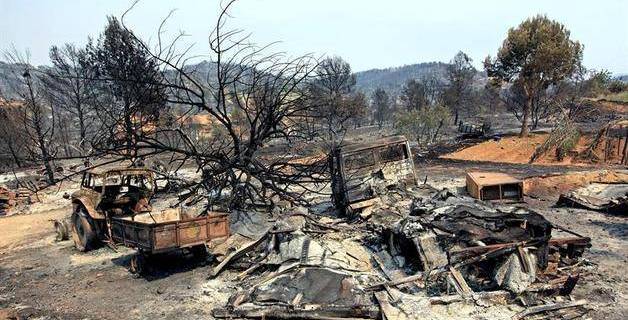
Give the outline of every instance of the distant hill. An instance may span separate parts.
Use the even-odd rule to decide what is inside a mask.
[[[410,79],[420,79],[433,76],[443,79],[445,78],[447,64],[440,62],[429,62],[382,69],[373,69],[356,73],[356,89],[361,91],[370,96],[377,88],[381,88],[393,94],[398,94],[405,83]]]
[[[614,78],[623,82],[628,82],[628,74],[620,74],[622,75],[618,75]]]
[[[421,79],[429,77],[434,77],[444,80],[445,78],[447,64],[440,62],[429,62],[382,69],[373,69],[354,73],[356,76],[356,89],[365,93],[370,98],[373,92],[378,88],[382,88],[394,95],[398,95],[401,91],[404,84],[410,79]],[[15,86],[13,78],[9,75],[18,66],[5,63],[0,61],[0,93],[7,98],[13,98],[13,94],[12,90]],[[186,70],[192,73],[200,79],[211,81],[215,77],[216,67],[214,62],[203,61],[199,63],[186,66]],[[480,72],[478,74],[478,81],[483,77]]]
[[[5,97],[3,98],[10,99],[17,98],[17,95],[15,95],[14,90],[19,84],[19,83],[15,78],[14,72],[15,73],[21,74],[22,69],[19,69],[19,65],[7,63],[0,61],[0,97]]]

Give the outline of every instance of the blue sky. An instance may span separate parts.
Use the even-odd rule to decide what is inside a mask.
[[[572,37],[585,45],[584,62],[588,68],[607,69],[616,73],[628,73],[628,0],[571,1],[457,0],[416,1],[405,0],[240,0],[232,11],[231,25],[251,32],[253,40],[259,44],[281,41],[275,48],[291,55],[308,53],[338,55],[349,61],[355,71],[431,61],[448,61],[460,49],[471,55],[478,67],[486,55],[495,54],[510,27],[516,26],[527,17],[541,13],[566,25],[571,32]],[[88,35],[96,37],[105,25],[107,15],[119,15],[132,4],[130,0],[0,0],[0,51],[14,46],[20,50],[29,50],[33,64],[46,64],[49,47],[54,44],[73,43],[84,44]],[[195,1],[142,0],[128,16],[127,23],[144,39],[154,42],[158,25],[171,9],[178,9],[166,27],[170,35],[182,30],[190,35],[185,41],[195,44],[193,54],[207,54],[207,35],[214,23],[219,5],[219,0]]]

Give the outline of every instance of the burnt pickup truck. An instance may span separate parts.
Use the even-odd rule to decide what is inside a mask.
[[[404,136],[392,136],[365,143],[358,143],[345,145],[333,150],[330,158],[332,171],[332,188],[336,208],[347,214],[368,206],[382,193],[391,187],[405,187],[416,186],[417,182],[412,155],[408,141]]]
[[[199,212],[195,210],[178,207],[153,212],[150,202],[155,190],[154,172],[144,168],[111,168],[102,170],[93,170],[84,173],[81,184],[81,189],[72,194],[71,198],[73,209],[70,220],[72,237],[78,251],[87,251],[104,242],[114,245],[122,245],[136,249],[137,253],[131,260],[130,268],[133,273],[143,272],[147,258],[154,254],[185,248],[189,250],[196,256],[203,256],[207,254],[206,242],[229,236],[229,222],[227,213],[213,212]]]

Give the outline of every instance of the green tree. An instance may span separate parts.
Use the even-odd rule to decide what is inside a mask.
[[[122,133],[125,153],[135,158],[137,154],[137,146],[140,136],[144,134],[144,126],[157,118],[159,114],[159,109],[165,104],[166,96],[162,84],[162,79],[159,64],[152,56],[144,44],[127,29],[114,17],[109,17],[107,26],[101,35],[95,47],[88,48],[95,72],[95,76],[99,81],[100,97],[103,101],[99,110],[99,115],[109,131],[108,137]]]
[[[379,88],[374,92],[373,97],[374,119],[375,119],[380,129],[382,128],[384,122],[389,121],[391,111],[390,104],[391,103],[389,94],[383,89]]]
[[[449,84],[444,93],[444,99],[445,103],[450,109],[454,111],[455,122],[457,125],[459,118],[459,113],[467,107],[471,99],[472,91],[472,87],[471,87],[476,71],[472,64],[472,59],[463,52],[461,51],[456,54],[447,67],[447,77]]]
[[[608,90],[612,93],[619,93],[628,90],[628,84],[620,80],[612,80],[608,85]]]
[[[565,26],[542,15],[538,15],[523,22],[516,28],[511,28],[495,58],[487,57],[484,63],[488,76],[500,82],[520,85],[524,93],[525,101],[522,105],[521,129],[520,136],[527,136],[529,132],[528,128],[534,97],[538,93],[546,90],[549,86],[557,84],[562,80],[571,76],[581,64],[583,46],[578,42],[570,39],[570,33]]]
[[[444,125],[446,124],[451,115],[448,109],[441,105],[425,106],[424,108],[401,112],[395,116],[396,126],[402,134],[415,139],[419,145],[424,145],[435,141]]]
[[[592,70],[590,73],[589,78],[585,80],[584,85],[584,94],[591,97],[595,97],[601,94],[607,93],[612,80],[610,71],[604,70],[599,70],[601,71]]]
[[[402,90],[400,98],[402,104],[406,109],[408,111],[419,109],[429,104],[428,94],[427,89],[424,83],[420,81],[413,79],[409,79],[405,84]]]
[[[315,78],[308,85],[309,104],[312,106],[309,109],[310,114],[316,121],[320,129],[331,146],[340,145],[348,128],[347,125],[358,118],[365,113],[365,109],[364,96],[356,95],[355,90],[356,79],[351,70],[350,64],[339,57],[332,57],[325,59],[319,63],[314,73]]]
[[[369,114],[368,111],[368,106],[367,99],[364,93],[360,91],[358,91],[349,96],[349,98],[344,103],[349,105],[348,108],[352,110],[353,116],[351,119],[354,125],[355,130],[356,129],[364,124],[367,120]]]

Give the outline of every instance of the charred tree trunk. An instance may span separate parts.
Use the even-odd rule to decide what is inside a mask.
[[[54,171],[51,162],[52,158],[50,155],[49,151],[43,138],[43,137],[40,136],[40,149],[42,153],[43,161],[45,169],[46,176],[49,184],[53,185],[55,181],[54,176]]]
[[[623,165],[624,165],[628,164],[628,133],[627,133],[625,138],[624,141],[623,151],[622,158],[620,163]],[[619,139],[619,143],[621,144],[622,139]]]
[[[79,145],[79,149],[81,150],[82,156],[85,152],[84,148],[85,146],[86,138],[86,128],[83,110],[80,106],[77,110],[78,115],[79,129],[79,139],[80,137]]]
[[[33,89],[33,85],[28,74],[25,75],[28,91],[28,96],[31,107],[33,127],[36,140],[41,153],[41,159],[44,165],[46,175],[48,183],[52,185],[55,181],[54,176],[54,171],[51,163],[52,159],[48,146],[48,142],[46,140],[46,133],[43,125],[44,117],[42,113],[42,109],[37,100]]]
[[[440,131],[444,124],[443,120],[440,120],[439,125],[436,130],[432,138],[432,142],[435,142],[439,133],[440,133]]]
[[[522,113],[522,118],[521,122],[522,122],[520,134],[519,136],[522,137],[527,137],[529,134],[529,120],[531,112],[532,104],[532,100],[530,96],[528,96],[525,103],[524,102]]]
[[[126,155],[132,158],[131,159],[134,163],[136,156],[136,151],[134,147],[134,133],[133,118],[132,120],[133,115],[130,109],[129,103],[125,103],[123,119],[124,123],[124,135],[126,150]]]

